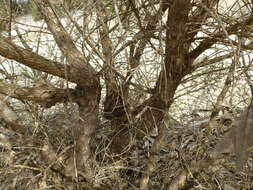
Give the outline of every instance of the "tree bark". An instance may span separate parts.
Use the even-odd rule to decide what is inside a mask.
[[[188,21],[188,15],[190,8],[190,1],[181,0],[172,3],[169,10],[167,22],[166,43],[165,58],[159,78],[156,85],[154,94],[141,105],[139,106],[130,114],[133,118],[133,122],[129,124],[129,122],[126,116],[113,120],[112,125],[114,132],[114,136],[113,138],[114,142],[111,146],[113,152],[120,153],[125,150],[124,148],[131,144],[131,140],[133,137],[140,139],[151,132],[152,129],[164,118],[165,110],[168,110],[172,103],[175,92],[180,83],[182,78],[192,70],[192,59],[189,58],[189,45],[187,42],[187,32],[188,30],[186,25]]]
[[[100,97],[101,89],[98,76],[96,71],[89,63],[84,55],[78,50],[70,36],[66,31],[63,26],[49,1],[47,0],[42,1],[38,0],[35,0],[36,5],[37,5],[40,12],[43,16],[58,46],[62,52],[70,66],[75,69],[75,72],[69,74],[74,74],[78,79],[76,82],[77,85],[76,90],[80,95],[80,99],[76,101],[79,107],[79,125],[74,128],[75,146],[74,150],[73,155],[69,160],[67,165],[66,170],[67,175],[76,176],[77,178],[78,171],[82,171],[85,169],[91,176],[88,162],[91,155],[90,146],[91,140],[95,130],[97,126],[98,112]]]

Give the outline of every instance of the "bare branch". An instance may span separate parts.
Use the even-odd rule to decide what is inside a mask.
[[[181,80],[187,72],[189,72],[192,63],[187,59],[188,50],[189,46],[186,45],[186,33],[187,33],[185,28],[188,20],[188,16],[190,9],[190,0],[179,0],[172,3],[168,13],[167,24],[166,39],[165,64],[165,68],[162,68],[162,75],[159,76],[162,77],[158,83],[159,87],[158,91],[153,98],[155,98],[155,107],[152,106],[153,110],[150,111],[152,116],[156,114],[156,118],[152,120],[154,124],[157,125],[158,130],[158,134],[152,147],[152,154],[149,159],[145,172],[142,177],[140,189],[143,190],[148,189],[149,176],[155,171],[156,167],[156,155],[160,151],[162,146],[164,129],[165,127],[163,123],[159,123],[158,114],[162,119],[166,118],[165,116],[166,108],[172,104],[170,97],[174,97],[175,92]]]
[[[223,32],[218,32],[213,35],[212,36],[211,38],[207,38],[201,42],[200,43],[195,49],[190,52],[190,56],[193,60],[195,59],[206,50],[208,49],[214,44],[219,41],[227,35]],[[231,24],[231,25],[225,28],[225,29],[229,35],[233,34],[238,32],[239,29],[245,26],[249,26],[253,24],[253,17],[251,14],[248,18],[243,21],[239,22],[235,24]]]
[[[192,67],[193,71],[199,68],[209,65],[221,62],[222,61],[233,56],[234,54],[234,52],[229,53],[224,55],[214,57],[216,58],[211,59],[207,60],[209,59],[204,59],[204,60],[196,64],[192,64],[194,65]]]
[[[30,50],[25,49],[16,45],[11,41],[5,38],[1,37],[0,40],[0,55],[9,59],[14,60],[20,63],[33,69],[34,69],[45,72],[52,75],[67,79],[71,82],[77,83],[80,82],[79,74],[78,76],[75,72],[79,72],[77,68],[62,64],[58,62],[47,59],[35,53]],[[81,78],[85,79],[85,76]]]
[[[52,86],[45,84],[37,84],[36,86],[32,87],[22,87],[17,85],[11,84],[5,83],[7,82],[0,81],[0,93],[13,98],[32,101],[40,103],[41,105],[48,108],[54,105],[58,102],[64,102],[68,101],[69,95],[68,93],[70,93],[72,97],[71,97],[73,101],[75,101],[77,97],[76,95],[76,91],[71,89],[63,89],[55,88]]]
[[[83,54],[78,50],[70,36],[66,31],[63,26],[55,12],[51,7],[49,0],[39,1],[41,0],[35,0],[37,6],[44,18],[49,28],[52,33],[55,40],[58,46],[66,58],[67,62],[73,67],[77,69],[76,70],[75,74],[78,75],[79,79],[78,83],[80,87],[81,86],[97,86],[97,82],[96,72],[93,67],[89,64]]]

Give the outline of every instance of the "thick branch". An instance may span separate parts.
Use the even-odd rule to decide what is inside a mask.
[[[164,103],[164,105],[170,105],[177,87],[178,87],[182,78],[191,71],[192,67],[192,61],[189,56],[189,48],[190,44],[188,44],[187,39],[187,28],[188,18],[190,7],[190,1],[188,0],[186,1],[180,0],[172,3],[168,13],[167,23],[166,38],[165,58],[164,62],[164,66],[161,71],[156,87],[156,92],[160,98]]]
[[[74,74],[79,71],[75,68],[68,65],[65,65],[58,62],[47,59],[46,58],[35,53],[30,50],[25,49],[16,45],[11,41],[7,39],[2,37],[1,39],[0,37],[0,55],[6,58],[17,61],[18,62],[33,69],[34,69],[45,72],[52,75],[67,79],[71,82],[78,83],[79,79],[78,75]]]
[[[46,84],[40,84],[33,87],[22,87],[17,85],[11,84],[5,83],[7,82],[0,81],[0,93],[13,98],[24,100],[28,100],[40,103],[42,106],[46,107],[50,107],[54,105],[58,102],[63,102],[67,101],[70,96],[73,101],[78,98],[77,97],[77,93],[72,89],[63,89],[55,88]]]
[[[189,47],[186,43],[187,38],[186,25],[188,21],[188,17],[190,8],[190,0],[178,0],[172,2],[170,9],[169,7],[168,15],[166,36],[165,63],[165,68],[162,68],[162,72],[160,76],[160,80],[157,84],[159,85],[159,91],[153,96],[157,98],[152,103],[157,102],[151,111],[151,115],[147,116],[148,112],[145,113],[145,117],[154,118],[153,122],[149,123],[150,127],[151,128],[164,118],[167,110],[171,105],[174,97],[175,92],[180,83],[181,79],[191,70],[191,66],[192,62],[188,58],[188,53]],[[140,186],[140,190],[148,189],[148,185],[149,177],[155,169],[156,160],[154,155],[161,150],[162,141],[164,130],[164,125],[157,125],[158,131],[158,136],[155,141],[151,150],[152,154],[149,159],[148,164],[142,178]]]
[[[122,99],[120,94],[120,90],[117,83],[117,79],[116,74],[114,71],[114,66],[112,50],[112,42],[109,35],[109,28],[107,22],[108,13],[107,12],[104,4],[102,0],[98,0],[97,2],[96,0],[97,21],[98,25],[102,25],[99,29],[100,39],[101,40],[102,50],[104,62],[104,66],[105,70],[104,73],[106,88],[106,96],[104,104],[104,116],[109,119],[113,116],[118,115],[118,112],[122,113],[123,104]]]
[[[94,68],[89,64],[83,54],[78,50],[70,36],[65,29],[53,9],[49,2],[49,0],[35,0],[35,2],[40,12],[43,16],[47,24],[49,29],[52,33],[55,40],[58,46],[66,58],[68,63],[77,70],[76,71],[75,73],[79,79],[78,83],[79,85],[84,87],[97,86],[98,80],[96,76],[96,72]]]

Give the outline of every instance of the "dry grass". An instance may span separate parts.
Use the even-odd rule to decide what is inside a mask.
[[[110,132],[101,127],[102,131],[98,131],[94,146],[94,157],[92,167],[94,176],[90,176],[94,184],[88,184],[84,177],[81,175],[76,179],[63,175],[60,171],[64,169],[64,160],[70,154],[72,154],[71,147],[72,140],[68,130],[60,132],[56,130],[47,130],[47,135],[44,134],[48,126],[44,125],[29,140],[21,142],[17,140],[18,144],[14,144],[7,146],[2,143],[1,148],[1,160],[0,179],[1,189],[102,189],[138,189],[141,176],[143,172],[149,156],[149,146],[147,142],[136,142],[134,146],[123,155],[113,157],[108,151],[107,145],[111,141],[102,133]],[[218,160],[214,160],[210,161],[209,156],[215,145],[222,134],[229,127],[217,123],[211,127],[207,122],[200,125],[176,126],[167,127],[162,150],[157,156],[157,171],[150,177],[149,188],[154,190],[159,189],[171,189],[174,187],[180,187],[180,182],[183,189],[251,189],[253,178],[252,173],[253,167],[252,154],[242,172],[236,172],[235,165],[235,159],[233,155],[228,155]],[[43,147],[50,141],[57,155],[54,161],[49,164],[43,159]],[[11,139],[12,134],[9,134]]]

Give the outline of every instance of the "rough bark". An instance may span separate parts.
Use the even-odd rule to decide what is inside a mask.
[[[71,176],[75,176],[79,173],[77,171],[84,172],[87,179],[92,179],[93,174],[90,168],[90,164],[91,152],[90,148],[92,139],[93,139],[95,131],[98,125],[98,113],[100,97],[100,88],[99,85],[97,89],[90,89],[87,91],[83,92],[85,97],[81,99],[77,102],[79,106],[79,125],[75,126],[74,130],[75,140],[75,146],[74,153],[75,157],[71,157],[68,162],[66,169],[66,174]]]
[[[70,67],[69,65],[65,65],[55,61],[50,60],[31,51],[31,49],[26,49],[19,46],[18,46],[10,40],[6,38],[2,37],[0,37],[0,55],[9,59],[17,61],[19,63],[34,69],[45,72],[49,74],[63,78],[75,83],[79,82],[80,78],[81,77],[75,74],[75,73],[80,71],[74,67]]]
[[[163,135],[165,125],[161,123],[170,107],[173,102],[174,94],[182,79],[191,69],[192,63],[188,56],[189,46],[187,39],[187,35],[188,27],[187,29],[188,16],[190,9],[190,0],[179,0],[173,2],[170,7],[168,13],[167,23],[166,40],[166,44],[164,66],[161,71],[160,78],[157,84],[157,90],[156,94],[159,98],[159,104],[155,108],[152,114],[153,116],[156,110],[163,110],[157,113],[158,116],[160,112],[160,120],[156,121],[158,130],[158,136],[155,141],[152,147],[151,151],[151,155],[148,162],[146,169],[142,177],[140,188],[142,190],[148,189],[149,176],[155,171],[156,167],[156,158],[155,154],[159,152],[161,148]]]
[[[190,6],[188,1],[180,1],[176,3],[172,3],[169,11],[167,23],[166,43],[165,58],[161,73],[156,85],[154,94],[141,105],[135,108],[133,112],[129,114],[132,118],[132,122],[129,122],[128,118],[125,116],[116,119],[112,121],[112,126],[114,131],[113,142],[111,145],[113,152],[120,153],[124,152],[132,143],[131,139],[135,138],[140,139],[149,133],[159,123],[163,120],[165,112],[173,102],[173,98],[176,90],[179,85],[182,78],[191,71],[192,60],[188,56],[189,46],[187,43],[187,29],[186,24],[188,20],[188,14]],[[152,20],[152,22],[157,20],[156,19]],[[180,6],[180,12],[178,9]],[[159,17],[153,17],[158,19]],[[146,43],[145,41],[141,43]]]
[[[90,143],[94,132],[97,126],[98,106],[99,105],[101,89],[100,88],[99,79],[95,70],[87,61],[83,54],[78,50],[70,36],[66,31],[60,21],[52,6],[48,0],[41,1],[37,0],[35,2],[39,10],[47,24],[58,46],[62,52],[71,68],[75,68],[74,73],[69,73],[76,76],[78,80],[74,82],[76,82],[77,86],[76,91],[81,95],[77,102],[79,106],[79,125],[75,127],[74,131],[75,139],[75,146],[72,158],[70,158],[66,167],[66,175],[75,176],[77,177],[78,171],[82,171],[86,169],[90,176],[89,168],[90,148]]]
[[[55,41],[65,57],[70,66],[74,68],[75,70],[73,74],[80,80],[76,81],[76,82],[79,86],[86,87],[90,87],[92,86],[97,87],[98,81],[98,77],[96,76],[96,72],[94,68],[87,62],[87,60],[82,53],[78,50],[70,36],[66,31],[63,26],[53,8],[48,0],[41,1],[39,0],[35,0],[35,2],[38,7],[38,8],[47,24],[49,29],[53,35]]]
[[[38,103],[42,106],[48,108],[49,108],[59,102],[67,102],[69,98],[70,95],[73,102],[75,102],[80,98],[80,94],[78,94],[76,90],[72,89],[64,89],[56,88],[52,86],[45,83],[38,83],[36,84],[32,87],[24,87],[12,84],[7,83],[3,81],[0,81],[0,93],[10,97],[15,98],[21,100],[25,100],[32,101]]]

